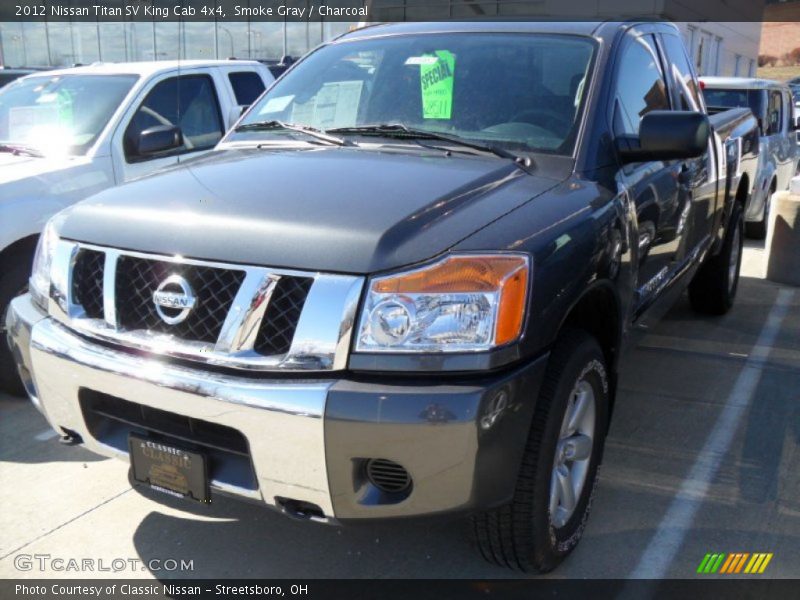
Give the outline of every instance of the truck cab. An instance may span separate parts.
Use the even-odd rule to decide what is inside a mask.
[[[30,398],[65,440],[129,462],[132,485],[204,503],[222,493],[262,503],[290,517],[337,525],[401,517],[467,515],[485,558],[514,569],[551,571],[575,548],[587,522],[614,402],[618,369],[633,334],[688,288],[691,305],[701,314],[720,315],[731,309],[737,292],[743,235],[743,212],[758,151],[756,120],[747,108],[708,115],[690,62],[675,26],[657,23],[547,23],[491,22],[385,24],[362,28],[323,45],[293,66],[240,119],[214,150],[167,171],[101,192],[51,218],[41,239],[28,293],[14,300],[7,319],[11,347]],[[181,456],[179,480],[151,476],[159,455]]]

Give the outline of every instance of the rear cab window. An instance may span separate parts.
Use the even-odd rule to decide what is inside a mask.
[[[766,125],[767,135],[776,135],[782,132],[784,119],[783,96],[780,90],[769,90],[769,99],[767,121]]]
[[[703,93],[706,105],[713,111],[713,109],[746,108],[750,108],[754,115],[759,119],[763,119],[766,111],[765,100],[765,94],[763,90],[734,89],[724,88],[716,88],[705,87]]]
[[[259,74],[253,71],[241,71],[228,73],[228,78],[234,93],[236,103],[240,106],[248,106],[254,102],[263,92],[266,89],[263,81]]]

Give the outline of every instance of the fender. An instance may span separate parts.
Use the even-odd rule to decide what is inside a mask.
[[[32,159],[37,163],[27,163],[20,175],[20,166],[13,163],[0,166],[0,180],[4,180],[0,187],[0,251],[19,240],[40,233],[48,219],[61,210],[97,192],[115,185],[108,157],[95,157],[91,159],[69,159],[61,163],[55,159],[43,158]]]

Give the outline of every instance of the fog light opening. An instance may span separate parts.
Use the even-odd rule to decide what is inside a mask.
[[[365,469],[366,476],[369,482],[379,490],[387,494],[399,494],[404,492],[411,486],[411,477],[407,470],[399,464],[387,459],[370,459],[366,462]]]

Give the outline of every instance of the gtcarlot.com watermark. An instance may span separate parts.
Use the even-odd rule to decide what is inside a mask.
[[[14,557],[14,566],[18,571],[59,572],[108,572],[112,573],[145,571],[156,572],[179,572],[194,571],[194,564],[193,559],[155,558],[146,559],[134,558],[106,558],[72,557],[54,556],[50,554],[19,554]]]

